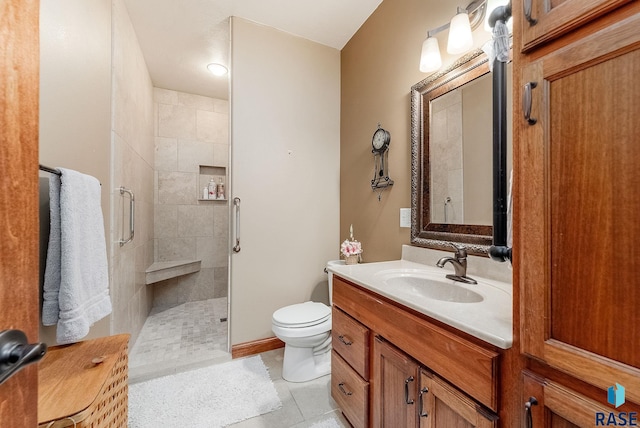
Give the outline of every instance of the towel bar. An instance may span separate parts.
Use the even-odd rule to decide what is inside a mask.
[[[118,241],[121,247],[128,243],[132,241],[134,237],[134,228],[135,220],[134,222],[135,214],[135,197],[132,191],[121,186],[119,189],[121,195],[128,193],[130,197],[130,234],[127,240],[122,239]]]

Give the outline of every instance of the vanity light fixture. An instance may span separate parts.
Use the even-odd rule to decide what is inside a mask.
[[[420,72],[431,72],[437,70],[441,67],[442,63],[438,42],[434,35],[440,32],[449,29],[449,34],[447,46],[447,53],[455,55],[460,54],[469,50],[473,45],[472,31],[480,25],[484,20],[487,7],[487,0],[475,0],[464,9],[459,7],[457,8],[458,13],[448,22],[439,27],[432,29],[427,32],[427,36],[422,45],[420,64]]]
[[[211,63],[207,65],[207,69],[213,74],[216,76],[222,76],[228,73],[228,69],[224,65],[217,63]]]

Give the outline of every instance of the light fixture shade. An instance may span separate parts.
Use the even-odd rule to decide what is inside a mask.
[[[468,15],[465,11],[455,15],[451,20],[448,40],[447,51],[450,54],[461,54],[469,50],[473,45],[473,39]]]
[[[428,37],[422,44],[422,48],[420,60],[420,71],[424,73],[438,70],[442,66],[442,61],[437,38],[432,37]]]
[[[217,63],[211,63],[207,65],[207,69],[213,74],[217,76],[222,76],[226,74],[227,74],[228,70],[224,65]]]

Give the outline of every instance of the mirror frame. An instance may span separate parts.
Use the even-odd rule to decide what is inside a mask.
[[[411,230],[411,244],[434,249],[452,250],[451,242],[466,249],[469,254],[487,256],[492,240],[493,225],[475,225],[430,223],[430,214],[429,133],[430,101],[435,98],[459,87],[485,74],[489,74],[488,58],[482,50],[478,49],[462,57],[445,70],[433,74],[411,87]],[[490,96],[487,100],[488,109],[492,104]]]

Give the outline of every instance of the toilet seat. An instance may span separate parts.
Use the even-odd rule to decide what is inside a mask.
[[[274,312],[272,317],[273,325],[288,328],[303,328],[317,325],[326,322],[331,316],[331,308],[322,303],[309,301],[304,303],[296,304],[284,307]]]

